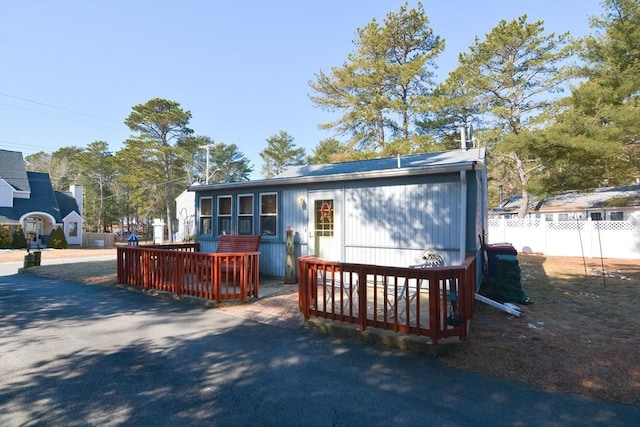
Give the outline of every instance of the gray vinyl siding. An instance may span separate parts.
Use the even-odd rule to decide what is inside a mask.
[[[293,229],[296,252],[300,253],[302,250],[306,250],[306,231],[307,225],[306,212],[302,207],[298,205],[298,198],[302,198],[306,201],[307,193],[305,188],[290,188],[278,189],[268,188],[255,194],[266,192],[274,192],[278,194],[278,235],[274,238],[269,236],[262,239],[260,247],[260,271],[263,276],[284,277],[285,273],[285,250],[286,232],[289,225]],[[300,256],[303,254],[298,254],[295,256]]]
[[[460,237],[459,215],[460,197],[460,182],[430,183],[347,189],[345,193],[344,238],[345,260],[350,262],[397,266],[405,266],[420,263],[420,257],[423,251],[430,248],[438,250],[449,263],[458,262],[458,249]]]
[[[472,152],[454,153],[426,154],[422,157],[435,159],[434,167],[442,166],[450,156],[462,159],[459,164],[435,173],[426,173],[420,168],[422,164],[409,159],[398,161],[398,174],[390,167],[381,168],[379,173],[365,174],[359,167],[368,165],[369,161],[335,165],[311,166],[292,171],[290,178],[225,184],[211,188],[193,188],[197,192],[196,209],[199,197],[212,196],[214,201],[221,195],[231,195],[233,205],[232,232],[237,234],[238,220],[236,209],[239,195],[254,194],[254,234],[260,234],[260,193],[276,193],[278,197],[277,235],[263,235],[260,247],[260,273],[264,276],[284,277],[285,268],[285,242],[288,225],[293,229],[296,257],[308,255],[317,242],[310,234],[314,215],[312,200],[318,197],[328,197],[335,199],[336,221],[336,238],[340,245],[335,258],[345,262],[373,264],[388,266],[406,266],[421,263],[421,256],[425,249],[436,249],[448,265],[461,264],[464,251],[473,251],[478,249],[478,235],[486,226],[486,174],[484,167],[478,168],[470,167]],[[214,236],[196,236],[204,252],[214,252],[217,244],[216,208],[214,203]],[[314,175],[325,169],[338,175]],[[415,166],[419,169],[414,174],[403,172]],[[466,175],[466,193],[461,182]],[[460,247],[463,240],[461,234],[465,234],[465,248]],[[377,165],[389,160],[372,160]],[[464,204],[467,212],[461,212]]]
[[[281,199],[279,219],[282,221],[283,244],[286,234],[286,230],[289,225],[294,231],[295,242],[306,243],[308,236],[306,232],[307,226],[307,221],[308,207],[305,205],[299,207],[297,199],[302,198],[306,205],[307,200],[307,192],[305,188],[296,187],[284,189],[278,193]]]
[[[343,204],[341,224],[342,258],[346,262],[399,266],[418,264],[425,249],[435,249],[440,252],[447,264],[457,264],[461,262],[459,251],[460,233],[461,182],[457,173],[442,176],[404,180],[390,180],[389,185],[382,185],[375,181],[354,183],[346,188],[327,182],[314,185],[312,190],[335,191]],[[260,248],[260,272],[265,276],[284,277],[285,243],[287,226],[293,227],[296,256],[308,255],[309,217],[313,218],[312,206],[308,206],[310,189],[300,186],[281,188],[265,187],[239,193],[204,193],[199,196],[212,196],[215,201],[218,195],[231,195],[234,208],[239,194],[253,194],[255,203],[254,232],[258,234],[260,217],[260,193],[277,193],[278,199],[277,236],[263,236]],[[204,252],[214,252],[217,245],[217,237],[198,239]],[[474,208],[469,211],[467,230],[467,238],[475,233],[476,212]],[[477,189],[467,192],[468,207],[473,207],[476,202]],[[474,176],[468,176],[468,187],[476,185],[477,181]],[[232,229],[237,233],[237,216],[234,209]],[[217,217],[214,204],[214,225]],[[474,246],[473,240],[467,246]]]

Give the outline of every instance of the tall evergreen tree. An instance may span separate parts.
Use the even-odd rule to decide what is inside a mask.
[[[547,154],[546,163],[553,166],[553,173],[544,178],[543,185],[550,191],[558,191],[568,182],[573,189],[588,189],[593,187],[626,184],[640,177],[640,77],[640,3],[636,0],[607,0],[603,2],[605,9],[604,15],[592,19],[591,24],[595,32],[580,41],[580,55],[583,61],[581,66],[576,68],[576,75],[584,80],[573,91],[571,97],[567,98],[556,115],[557,123],[549,129],[547,138],[555,142],[555,150]]]
[[[63,147],[50,154],[42,151],[26,156],[27,170],[31,171],[49,173],[53,188],[60,191],[67,191],[70,185],[79,183],[78,157],[84,149],[74,146]]]
[[[229,182],[248,181],[253,169],[248,158],[241,152],[236,144],[227,144],[221,143],[215,145],[211,153],[212,158],[210,161],[211,173],[217,182]]]
[[[305,164],[305,150],[301,147],[295,147],[294,138],[289,135],[284,131],[280,131],[279,134],[271,136],[267,140],[267,147],[259,153],[263,161],[262,170],[263,176],[268,179],[277,175],[290,166]]]
[[[433,60],[444,49],[444,41],[433,33],[421,3],[414,9],[409,9],[406,2],[397,13],[389,13],[381,26],[375,19],[363,28],[357,30],[358,38],[354,42],[356,48],[342,67],[332,67],[330,74],[320,71],[309,84],[314,92],[310,99],[317,106],[331,112],[341,112],[343,116],[334,122],[322,124],[322,128],[335,130],[339,134],[351,136],[347,149],[383,153],[389,144],[397,140],[407,141],[416,135],[415,124],[419,106],[433,86],[434,65]]]
[[[510,174],[500,179],[517,184],[517,189],[522,195],[522,204],[518,216],[526,215],[529,203],[530,181],[544,170],[539,154],[542,147],[536,146],[536,139],[531,136],[538,128],[546,110],[553,104],[553,95],[561,90],[567,83],[567,76],[563,69],[563,65],[571,55],[568,32],[561,35],[545,34],[542,20],[529,24],[526,14],[509,22],[501,21],[482,41],[477,38],[468,53],[460,54],[460,66],[456,73],[463,76],[469,93],[476,95],[475,108],[492,129],[487,139],[496,142],[492,149],[492,161],[505,165],[497,169]]]
[[[468,82],[470,71],[462,67],[451,72],[445,81],[438,85],[431,96],[426,101],[421,109],[424,113],[418,124],[419,132],[433,137],[432,143],[423,151],[442,151],[448,149],[460,148],[461,143],[460,128],[466,128],[465,134],[472,127],[480,128],[483,124],[479,99],[479,91]]]
[[[334,138],[331,138],[320,141],[319,144],[314,149],[312,154],[307,157],[307,162],[310,164],[325,164],[332,163],[339,161],[341,155],[344,150],[340,141]]]
[[[248,158],[240,151],[236,144],[215,143],[210,137],[204,136],[190,136],[181,140],[179,144],[190,156],[187,169],[190,177],[190,182],[231,182],[244,181],[248,180],[253,169]],[[209,178],[207,181],[207,163]],[[206,156],[209,156],[208,163]]]
[[[185,168],[185,153],[177,144],[181,139],[194,133],[188,126],[191,115],[190,111],[183,110],[178,102],[156,98],[145,103],[134,106],[125,123],[136,135],[126,141],[124,147],[119,153],[123,167],[120,172],[125,174],[125,180],[134,190],[132,194],[138,204],[145,206],[148,214],[163,216],[167,225],[169,238],[173,242],[173,224],[176,197],[188,183],[188,177]],[[164,215],[160,214],[164,209]]]
[[[113,187],[114,170],[113,157],[106,142],[102,141],[94,141],[77,157],[77,167],[81,175],[80,179],[85,191],[83,216],[88,227],[100,232],[107,232],[117,215],[114,209],[117,205],[111,200],[114,194]]]

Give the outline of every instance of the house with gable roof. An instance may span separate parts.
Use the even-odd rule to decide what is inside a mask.
[[[81,245],[83,224],[82,213],[82,186],[71,186],[69,192],[54,191],[48,173],[26,171],[26,165],[21,152],[0,150],[0,225],[7,225],[12,233],[20,226],[31,246],[45,246],[51,232],[58,227],[63,228],[68,245]]]
[[[297,256],[314,255],[324,260],[403,267],[423,262],[421,258],[427,249],[437,250],[447,265],[461,265],[468,253],[479,254],[480,236],[487,225],[487,187],[485,149],[474,148],[331,164],[294,166],[271,179],[194,185],[188,188],[195,193],[195,238],[204,252],[215,252],[220,234],[261,234],[260,253],[260,273],[267,276],[285,277],[286,237],[289,229],[293,235]]]
[[[615,221],[640,220],[640,183],[622,186],[597,188],[591,191],[565,191],[552,196],[541,198],[532,195],[529,205],[528,218],[539,218],[543,217],[548,221],[569,221],[574,220]],[[499,206],[492,209],[489,214],[493,217],[508,218],[516,218],[522,203],[522,195],[516,195],[509,198]]]
[[[640,258],[640,183],[622,186],[598,188],[591,191],[566,191],[546,198],[531,197],[528,215],[524,218],[517,218],[517,213],[522,203],[521,195],[512,196],[499,206],[491,210],[488,225],[488,243],[508,242],[521,251],[542,253],[553,256],[605,257],[609,258],[636,259]]]

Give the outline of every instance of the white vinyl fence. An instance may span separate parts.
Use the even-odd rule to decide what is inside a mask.
[[[115,235],[112,233],[104,233],[88,232],[83,234],[83,246],[88,247],[109,247],[111,248],[115,246]]]
[[[488,243],[510,243],[520,252],[534,252],[552,256],[576,256],[633,259],[640,259],[640,221],[547,221],[543,218],[529,219],[488,219]]]

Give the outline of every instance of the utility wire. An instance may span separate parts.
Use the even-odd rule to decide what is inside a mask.
[[[52,117],[60,118],[66,120],[87,124],[100,126],[105,127],[116,130],[116,128],[109,125],[101,124],[95,122],[91,122],[83,120],[80,120],[76,118],[64,116],[47,112],[35,110],[27,108],[9,104],[3,103],[0,102],[0,106],[9,107],[20,110],[27,111],[35,113]],[[95,116],[85,115],[92,118],[96,118]],[[101,120],[106,120],[108,119],[104,119],[98,118]],[[115,121],[108,120],[109,122],[113,122]],[[79,112],[75,114],[80,114]]]
[[[21,97],[8,94],[1,92],[0,91],[0,95],[19,100],[60,110],[72,113],[105,121],[115,123],[121,124],[121,122],[110,119],[105,118],[98,116],[80,112],[50,104],[40,102]]]

